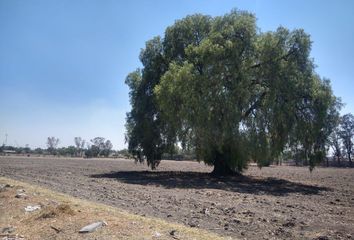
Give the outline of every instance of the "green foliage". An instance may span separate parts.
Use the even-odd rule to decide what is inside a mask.
[[[131,112],[127,114],[127,121],[126,125],[127,131],[126,138],[129,144],[128,148],[137,161],[143,162],[145,157],[149,165],[154,169],[159,163],[162,154],[167,145],[161,137],[163,128],[159,112],[156,105],[153,91],[155,86],[159,83],[161,77],[166,67],[162,54],[162,43],[160,38],[156,37],[146,43],[146,48],[140,53],[140,59],[144,66],[144,70],[137,70],[126,77],[126,83],[130,88],[130,100],[132,107]]]
[[[98,147],[94,145],[91,146],[87,149],[85,151],[85,156],[88,158],[97,157],[99,155],[100,151],[99,147]]]
[[[76,152],[76,148],[73,146],[69,146],[67,147],[63,147],[58,149],[57,151],[60,156],[68,156],[72,157],[75,156]]]
[[[186,17],[167,28],[163,40],[158,37],[148,41],[140,57],[144,68],[128,75],[126,82],[130,88],[131,112],[127,114],[127,140],[129,144],[129,151],[140,161],[146,159],[153,169],[159,164],[162,152],[168,152],[178,141],[185,149],[193,149],[197,155],[198,159],[215,166],[216,173],[241,172],[252,159],[260,166],[266,166],[279,157],[285,150],[294,149],[300,150],[312,169],[324,156],[327,139],[333,128],[335,120],[338,116],[339,100],[333,95],[329,80],[320,78],[314,71],[314,63],[310,57],[311,43],[310,36],[300,29],[290,31],[280,26],[276,31],[263,33],[258,30],[255,16],[247,12],[234,10],[228,14],[215,18],[198,14]]]
[[[354,126],[354,116],[351,114],[346,114],[342,116],[340,122],[340,126],[339,135],[342,139],[345,151],[350,163],[351,166],[352,164],[352,160],[351,158],[353,150]]]
[[[35,154],[43,154],[44,152],[45,151],[41,148],[35,148],[33,152]]]
[[[128,149],[124,149],[117,151],[117,153],[118,155],[123,157],[126,158],[132,158],[132,156],[129,151]]]
[[[97,157],[102,156],[108,157],[111,152],[113,146],[110,140],[106,140],[105,138],[101,137],[95,137],[95,138],[90,140],[92,144],[85,152],[85,156],[89,158],[93,157]]]
[[[76,153],[74,153],[78,156],[82,156],[83,155],[83,151],[85,147],[86,141],[80,137],[75,137],[74,140],[76,149]]]

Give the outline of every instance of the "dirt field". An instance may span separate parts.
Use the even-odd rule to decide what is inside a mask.
[[[172,222],[182,223],[192,227],[197,227],[235,238],[246,239],[345,239],[354,238],[354,169],[316,168],[311,174],[307,168],[291,167],[270,167],[260,170],[256,167],[250,167],[243,178],[211,178],[208,173],[212,169],[201,164],[192,162],[163,161],[157,171],[151,172],[145,165],[135,165],[132,160],[92,160],[55,158],[51,159],[35,158],[2,158],[0,160],[0,176],[7,177],[39,185],[57,191],[81,198],[95,201],[123,209],[136,214],[157,217]]]
[[[184,226],[180,224],[170,223],[161,219],[144,217],[128,213],[117,208],[106,205],[75,198],[65,194],[59,193],[40,187],[8,178],[0,177],[0,239],[5,240],[98,240],[176,240],[223,240],[226,239],[214,233],[201,229]],[[79,233],[80,229],[89,224],[99,222],[104,223],[93,232],[85,233]],[[26,212],[24,207],[36,205],[40,208],[31,212]],[[23,197],[18,197],[20,192]]]

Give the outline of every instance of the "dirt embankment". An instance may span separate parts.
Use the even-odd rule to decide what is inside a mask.
[[[109,206],[78,199],[25,183],[6,178],[0,177],[0,239],[13,240],[72,239],[98,239],[102,240],[121,239],[127,240],[158,239],[164,240],[185,239],[222,240],[223,238],[212,233],[198,229],[189,228],[181,225],[169,223],[162,220],[145,217],[137,216]],[[92,227],[86,227],[89,232],[81,233],[82,228],[93,223],[97,223],[98,228]],[[33,211],[30,211],[29,206],[31,206]]]
[[[242,178],[211,178],[208,173],[212,170],[203,164],[187,162],[163,161],[157,171],[153,172],[143,165],[136,165],[130,160],[103,160],[63,159],[55,158],[51,159],[19,158],[0,158],[0,175],[36,184],[81,198],[90,200],[114,206],[142,216],[152,216],[198,228],[209,230],[225,236],[250,239],[314,239],[318,238],[327,239],[346,239],[354,237],[354,169],[316,168],[311,174],[307,168],[293,167],[270,167],[260,170],[256,167],[251,167]]]

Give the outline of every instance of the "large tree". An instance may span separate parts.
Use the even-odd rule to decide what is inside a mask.
[[[88,150],[86,152],[87,157],[97,157],[101,155],[108,157],[111,152],[113,146],[110,140],[106,140],[105,138],[101,137],[95,137],[95,138],[90,140],[92,144]]]
[[[352,155],[353,151],[354,127],[354,117],[353,115],[349,113],[350,114],[346,114],[341,117],[340,125],[340,129],[339,134],[342,139],[343,145],[344,145],[344,149],[348,158],[351,167],[352,165]]]
[[[75,137],[74,140],[76,148],[76,154],[80,156],[82,156],[84,147],[85,147],[86,141],[80,137]]]
[[[333,153],[333,157],[337,160],[338,167],[341,163],[342,153],[342,146],[339,127],[336,127],[330,135],[328,139],[329,146],[331,147]]]
[[[195,151],[199,160],[214,166],[214,174],[225,174],[240,173],[252,159],[260,166],[266,165],[277,158],[286,149],[301,149],[311,168],[324,157],[327,138],[331,131],[331,122],[337,114],[338,100],[332,93],[329,80],[320,78],[314,71],[314,63],[310,57],[311,41],[309,36],[301,29],[290,31],[280,26],[276,31],[263,33],[257,28],[255,15],[246,12],[234,10],[228,14],[218,17],[211,17],[198,14],[186,17],[167,28],[163,38],[157,37],[148,42],[140,57],[144,67],[128,75],[126,82],[130,88],[131,111],[127,116],[127,140],[129,144],[129,151],[140,161],[146,160],[154,168],[159,164],[162,153],[171,150],[174,144],[179,143],[184,147]]]
[[[53,137],[48,137],[47,140],[47,148],[48,152],[52,154],[56,154],[56,149],[60,141],[59,138]]]

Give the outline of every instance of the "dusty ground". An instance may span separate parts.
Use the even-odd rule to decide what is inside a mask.
[[[118,239],[127,240],[188,240],[192,239],[213,240],[222,240],[223,238],[207,231],[170,223],[159,219],[137,216],[109,206],[78,199],[67,195],[61,194],[26,183],[6,178],[0,177],[0,239],[13,240],[40,240],[44,239],[49,240],[62,240],[76,239],[89,240],[93,239],[106,240]],[[99,221],[104,221],[108,224],[90,233],[79,233],[80,228]],[[29,205],[37,205],[42,207],[34,212],[26,212],[25,207]],[[19,192],[26,197],[17,197]]]
[[[270,167],[260,170],[256,167],[250,167],[243,178],[211,178],[208,173],[212,169],[196,162],[182,162],[166,161],[162,162],[157,172],[151,172],[145,165],[135,165],[132,160],[92,160],[55,158],[51,159],[33,158],[0,158],[0,175],[32,183],[75,196],[114,206],[136,214],[156,217],[183,224],[212,231],[227,236],[231,236],[235,238],[256,239],[345,239],[354,238],[354,169],[317,168],[311,174],[307,168],[291,167]]]

